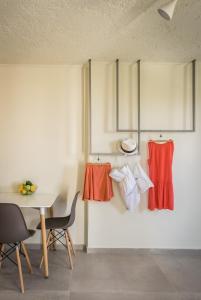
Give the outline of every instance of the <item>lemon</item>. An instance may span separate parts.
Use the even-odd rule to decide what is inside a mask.
[[[30,188],[31,192],[35,192],[36,190],[36,186],[33,184]]]
[[[25,188],[28,192],[31,188],[31,186],[29,185],[25,185]]]
[[[27,181],[19,185],[18,189],[19,193],[21,193],[23,195],[30,195],[36,191],[37,187],[37,185],[31,183],[31,181]]]
[[[28,194],[27,193],[27,192],[24,188],[21,193],[24,195]]]
[[[18,189],[19,192],[21,193],[23,189],[23,185],[21,184]]]

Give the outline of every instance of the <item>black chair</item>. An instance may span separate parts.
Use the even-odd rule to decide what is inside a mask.
[[[72,268],[73,270],[73,264],[72,260],[71,251],[75,257],[75,252],[70,234],[68,228],[73,225],[73,224],[75,220],[75,211],[76,205],[78,198],[78,196],[80,192],[77,192],[74,197],[71,208],[71,212],[68,216],[64,217],[56,217],[46,218],[45,223],[46,221],[46,229],[49,230],[48,236],[47,239],[47,249],[51,248],[50,247],[55,245],[56,241],[58,241],[67,249],[67,253],[69,257],[71,270]],[[65,236],[66,245],[64,244],[62,240],[61,239]],[[37,229],[41,229],[41,223],[39,223],[37,227]],[[40,267],[42,266],[43,261],[43,257],[42,256]]]
[[[20,209],[17,205],[13,204],[5,203],[0,203],[0,268],[3,261],[7,258],[13,263],[18,266],[18,269],[20,281],[21,292],[24,293],[24,286],[22,270],[20,255],[23,255],[26,259],[27,264],[29,272],[32,273],[32,267],[30,261],[29,255],[26,247],[23,241],[27,239],[32,236],[36,232],[33,230],[28,230],[22,213]],[[16,256],[17,264],[11,255],[14,252],[16,252]],[[4,249],[6,244],[6,250]]]

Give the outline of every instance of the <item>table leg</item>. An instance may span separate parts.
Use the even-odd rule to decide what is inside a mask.
[[[48,278],[49,273],[48,268],[48,261],[47,244],[46,230],[45,217],[45,208],[40,208],[40,212],[41,226],[42,242],[43,253],[44,261],[44,274],[45,278]]]
[[[51,250],[57,251],[56,250],[56,240],[53,236],[51,239],[52,246],[51,244]],[[49,212],[51,219],[54,215],[53,214],[53,206],[49,208]],[[53,229],[52,231],[53,235],[55,235],[55,231]]]

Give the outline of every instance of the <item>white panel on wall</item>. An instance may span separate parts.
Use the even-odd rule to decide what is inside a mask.
[[[192,129],[192,64],[155,63],[141,63],[141,129],[150,130],[148,129],[154,130],[158,129],[163,130],[169,129],[170,130],[188,130]]]
[[[91,145],[93,153],[113,153],[118,152],[118,141],[123,138],[135,136],[137,140],[137,134],[121,133],[116,132],[116,81],[115,62],[92,62],[91,67]]]
[[[123,130],[127,130],[127,129],[131,130],[135,129],[136,131],[138,124],[138,68],[137,63],[121,62],[119,62],[119,129]]]

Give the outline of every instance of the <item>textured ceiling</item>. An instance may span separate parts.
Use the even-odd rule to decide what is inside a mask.
[[[86,62],[88,58],[99,60],[111,60],[118,58],[125,60],[134,60],[139,59],[155,61],[187,61],[194,58],[201,59],[201,0],[179,0],[176,9],[172,22],[165,21],[157,14],[157,8],[169,0],[0,0],[0,63],[40,63],[44,64],[77,63]]]

